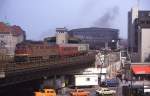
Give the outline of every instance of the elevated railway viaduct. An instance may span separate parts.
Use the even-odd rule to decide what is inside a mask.
[[[91,53],[82,56],[72,57],[67,58],[60,60],[47,60],[39,61],[25,62],[19,63],[15,62],[7,63],[0,63],[0,88],[5,87],[9,85],[12,85],[34,80],[41,79],[44,77],[48,77],[56,75],[65,75],[70,74],[69,72],[73,70],[80,69],[92,66],[92,65],[95,61],[95,53],[93,52],[89,52]]]

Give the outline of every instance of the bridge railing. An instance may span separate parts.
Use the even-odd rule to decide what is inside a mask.
[[[65,58],[61,59],[57,60],[59,59],[49,60],[51,59],[45,60],[39,60],[27,62],[0,62],[0,78],[4,78],[7,74],[13,73],[26,71],[30,70],[34,70],[38,69],[56,67],[66,66],[74,64],[81,64],[85,62],[87,62],[94,61],[95,59],[95,54],[91,53],[89,54],[88,54],[80,56]]]

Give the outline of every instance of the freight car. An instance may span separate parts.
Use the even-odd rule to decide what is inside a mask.
[[[60,52],[59,55],[62,56],[71,56],[82,55],[88,52],[89,50],[89,45],[87,44],[60,44],[59,46],[58,44]]]
[[[89,49],[89,48],[88,44],[59,44],[61,45],[53,44],[51,45],[46,42],[40,41],[27,41],[16,45],[15,56],[15,61],[19,62],[30,61],[36,60],[40,60],[55,59],[68,57],[73,56],[75,56],[87,53],[87,52]]]

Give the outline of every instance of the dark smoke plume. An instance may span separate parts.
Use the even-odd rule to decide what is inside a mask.
[[[106,13],[95,21],[94,24],[96,27],[111,27],[113,23],[113,22],[119,13],[119,8],[116,6],[108,10],[107,11]]]
[[[86,1],[83,6],[82,13],[83,14],[91,14],[91,13],[98,4],[100,4],[101,0],[86,0]]]

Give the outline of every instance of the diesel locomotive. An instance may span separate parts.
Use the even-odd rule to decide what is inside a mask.
[[[23,42],[16,45],[15,53],[15,57],[14,58],[16,62],[21,62],[28,61],[39,60],[56,59],[64,58],[69,57],[75,56],[82,55],[87,53],[89,49],[89,45],[87,44],[58,44],[60,45],[56,44],[50,44],[46,42],[42,41],[25,41],[27,42]]]

